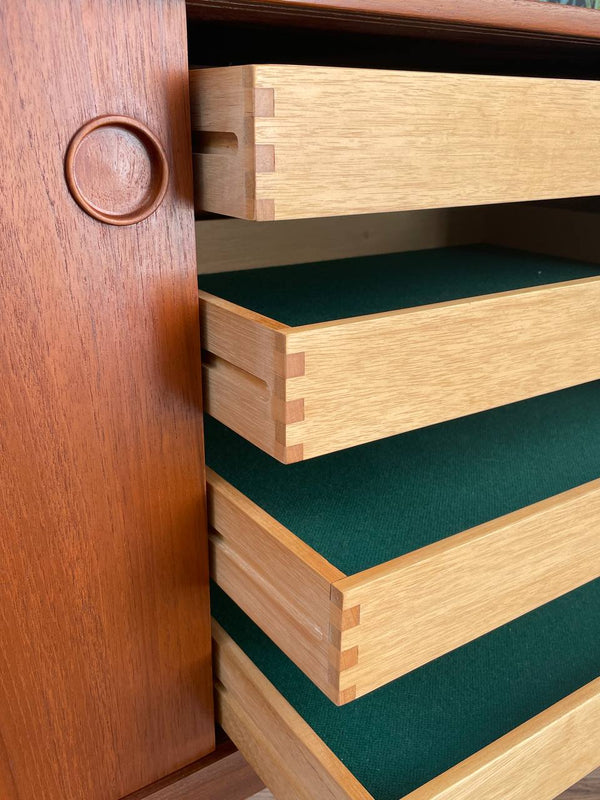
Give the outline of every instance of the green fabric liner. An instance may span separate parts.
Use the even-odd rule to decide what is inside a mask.
[[[454,247],[240,271],[199,276],[198,283],[201,289],[291,326],[296,326],[381,312],[468,297],[594,276],[600,273],[600,268],[577,261],[484,245]]]
[[[207,464],[346,574],[353,574],[500,516],[600,477],[600,380],[568,389],[291,465],[282,465],[212,418],[205,418]]]
[[[600,580],[596,580],[341,708],[335,707],[220,589],[212,588],[212,612],[216,619],[302,717],[377,800],[397,800],[484,747],[600,675]]]
[[[209,465],[343,571],[352,574],[600,476],[600,381],[288,466],[283,466],[214,420],[206,417],[206,452]],[[600,580],[596,580],[344,707],[336,708],[219,588],[212,587],[213,615],[292,705],[377,800],[397,800],[600,675]],[[576,262],[481,246],[474,246],[201,276],[199,287],[292,326],[595,275],[599,270]]]

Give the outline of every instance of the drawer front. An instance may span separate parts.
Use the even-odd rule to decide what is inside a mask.
[[[372,800],[372,796],[219,625],[213,624],[218,721],[262,779],[280,800]],[[550,800],[594,769],[600,761],[600,679],[593,681],[447,771],[405,796],[405,800],[479,800],[483,797],[507,800]],[[368,748],[369,731],[365,729],[365,744]]]
[[[191,73],[193,127],[196,131],[196,205],[199,210],[258,220],[285,219],[591,195],[600,192],[600,143],[588,134],[600,122],[600,84],[589,81],[296,66],[259,65],[196,70]]]
[[[210,469],[207,474],[212,578],[335,704],[344,705],[462,645],[598,577],[600,566],[600,479],[361,572],[347,576]]]

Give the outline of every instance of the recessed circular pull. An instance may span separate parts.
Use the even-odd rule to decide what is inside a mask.
[[[144,219],[154,212],[163,200],[169,180],[169,168],[164,150],[158,139],[143,123],[127,116],[105,115],[94,119],[84,125],[74,136],[67,151],[65,163],[66,180],[71,193],[80,207],[93,217],[105,223],[116,225],[131,225]]]

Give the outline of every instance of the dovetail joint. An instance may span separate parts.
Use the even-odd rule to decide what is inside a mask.
[[[255,207],[255,217],[256,221],[274,221],[275,217],[275,205],[273,199],[260,198],[256,200]]]
[[[279,434],[277,430],[279,423],[276,423],[276,439],[273,451],[273,455],[276,459],[285,464],[290,464],[299,462],[304,460],[304,452],[302,443],[287,446],[278,439]]]
[[[356,685],[342,686],[343,673],[358,664],[359,656],[359,647],[355,645],[351,647],[344,647],[344,632],[357,627],[360,623],[360,604],[347,608],[343,608],[345,596],[332,584],[330,595],[329,654],[329,680],[336,694],[338,704],[342,705],[354,699],[357,693]]]
[[[305,353],[299,353],[289,354],[285,352],[285,340],[281,340],[276,348],[274,369],[275,373],[272,386],[272,415],[275,425],[276,458],[286,463],[293,463],[303,460],[304,454],[302,442],[291,445],[287,445],[288,437],[287,426],[305,421],[305,403],[304,398],[287,399],[288,388],[287,383],[288,379],[303,376],[305,372]]]
[[[342,684],[343,673],[358,664],[359,654],[359,649],[357,645],[344,650],[340,649],[341,639],[341,632],[330,626],[330,638],[328,676],[330,685],[332,688],[336,697],[336,702],[341,705],[352,700],[356,697],[356,685],[345,686],[343,689]]]
[[[254,117],[267,118],[271,118],[275,116],[275,103],[274,88],[258,87],[254,89],[254,101],[253,105]]]
[[[275,149],[273,145],[265,144],[257,144],[255,147],[255,169],[256,173],[271,173],[275,172]]]

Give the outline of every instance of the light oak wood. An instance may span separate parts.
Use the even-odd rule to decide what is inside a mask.
[[[484,241],[484,232],[487,219],[487,208],[468,208],[436,209],[391,213],[281,221],[257,225],[250,221],[234,219],[207,219],[196,222],[198,272],[202,274],[261,267],[312,262],[361,256],[478,243]]]
[[[218,359],[208,360],[204,374],[207,412],[286,464],[600,378],[600,314],[600,278],[590,278],[342,320],[295,327],[285,326],[201,291],[203,346]]]
[[[241,754],[229,739],[212,754],[193,765],[146,789],[127,796],[126,800],[199,800],[205,796],[211,800],[276,800],[271,791],[265,788],[255,791],[264,784]],[[595,771],[562,794],[556,800],[600,800],[600,771]]]
[[[287,446],[286,426],[295,418],[289,414],[286,399],[286,386],[288,378],[301,373],[304,368],[304,358],[286,354],[285,325],[200,291],[200,319],[205,355],[202,368],[204,389],[204,407],[207,412],[222,421],[284,463],[302,460],[302,446]],[[297,402],[291,409],[298,410]]]
[[[590,209],[580,202],[570,205],[542,203],[493,205],[483,207],[440,209],[272,222],[258,226],[250,221],[233,219],[206,219],[196,223],[198,272],[203,274],[268,266],[274,266],[449,246],[486,243],[600,264],[600,240],[597,234],[600,216],[597,206],[590,200]]]
[[[600,480],[588,483],[352,576],[348,577],[211,470],[207,471],[213,578],[334,703],[342,705],[533,609],[544,604],[600,575]]]
[[[600,764],[600,679],[596,679],[421,788],[407,796],[405,800],[480,800],[483,796],[491,800],[550,800],[563,790],[571,786]]]
[[[600,479],[474,528],[382,565],[336,582],[334,588],[342,610],[360,608],[360,625],[342,630],[340,646],[342,652],[358,651],[356,664],[340,672],[340,692],[354,691],[359,696],[573,589],[597,577],[600,572]]]
[[[257,220],[286,219],[505,202],[597,194],[600,175],[600,146],[589,140],[588,132],[600,115],[600,83],[588,81],[281,65],[251,65],[191,71],[192,124],[201,133],[196,161],[197,209]],[[235,148],[218,145],[225,134],[235,140]]]
[[[562,794],[556,800],[600,800],[600,771],[595,771]],[[263,789],[251,798],[251,800],[276,800],[273,794],[267,789]]]
[[[494,407],[599,378],[600,374],[600,353],[597,343],[600,332],[600,279],[594,278],[467,299],[348,320],[295,328],[286,333],[287,353],[306,352],[306,375],[286,381],[286,402],[304,399],[305,419],[287,426],[286,446],[301,445],[306,458]],[[360,368],[356,369],[356,354],[360,352]]]
[[[213,623],[217,685],[217,712],[220,723],[278,800],[313,800],[317,798],[334,798],[338,800],[372,800],[372,797],[232,640],[217,624]],[[404,800],[482,800],[551,800],[600,764],[600,680],[598,678],[407,796]]]
[[[315,733],[299,716],[219,625],[213,621],[213,646],[216,687],[216,719],[263,781],[280,800],[372,800],[371,796]]]
[[[234,138],[207,137],[205,141],[193,140],[194,151],[202,151],[194,155],[195,183],[195,208],[224,213],[218,209],[226,206],[229,215],[250,219],[254,213],[253,197],[254,193],[253,147],[246,146],[246,136],[252,138],[252,133],[246,119],[246,101],[251,102],[252,96],[246,97],[245,72],[240,68],[210,69],[210,84],[206,83],[209,76],[207,70],[191,70],[190,83],[195,98],[201,98],[201,105],[195,100],[192,106],[193,130],[234,134]]]
[[[600,800],[600,772],[596,771],[579,782],[564,793],[556,800]],[[267,789],[263,789],[251,798],[251,800],[276,800],[273,794]]]
[[[212,578],[250,614],[273,640],[287,643],[286,652],[335,702],[339,694],[330,683],[330,594],[332,584],[345,575],[221,478],[209,469],[207,473]]]

